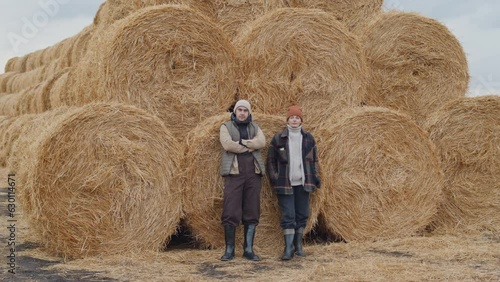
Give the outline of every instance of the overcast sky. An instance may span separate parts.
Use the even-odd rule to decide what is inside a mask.
[[[469,96],[492,94],[500,95],[500,0],[384,0],[384,9],[396,9],[406,11],[418,12],[425,16],[435,19],[446,25],[461,43],[467,55],[471,78],[469,90]],[[0,73],[3,73],[5,64],[9,58],[23,55],[47,47],[75,34],[91,23],[99,6],[105,0],[0,0]]]

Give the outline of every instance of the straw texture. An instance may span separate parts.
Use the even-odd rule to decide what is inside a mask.
[[[427,133],[407,116],[384,108],[361,107],[344,111],[330,119],[330,126],[324,128],[318,133],[319,157],[321,166],[322,188],[327,196],[321,211],[327,229],[332,233],[340,236],[348,241],[365,241],[386,238],[397,238],[412,235],[426,227],[436,213],[442,198],[443,178],[442,168],[434,145],[430,140]]]
[[[433,223],[434,227],[456,231],[489,229],[496,231],[500,231],[500,96],[482,96],[471,98],[461,98],[447,104],[431,115],[426,123],[426,127],[432,140],[436,144],[442,160],[446,179],[444,190],[445,200],[438,213]]]
[[[283,114],[289,105],[298,104],[303,107],[305,121],[314,127],[327,117],[334,111],[359,104],[365,95],[367,75],[366,64],[358,41],[332,14],[318,10],[285,8],[275,10],[252,22],[248,31],[241,34],[236,43],[240,52],[243,80],[240,90],[240,97],[251,100],[254,110],[269,114]]]
[[[420,125],[429,113],[434,112],[437,108],[450,101],[464,96],[468,86],[469,78],[467,60],[461,45],[455,37],[445,26],[437,21],[417,14],[394,11],[378,15],[359,36],[364,49],[370,70],[371,77],[368,89],[367,104],[371,106],[380,106],[402,111],[412,116]]]
[[[181,216],[181,193],[174,177],[178,172],[180,146],[159,119],[135,107],[110,104],[90,104],[84,107],[69,110],[51,126],[39,127],[42,132],[27,134],[23,138],[39,137],[33,144],[30,157],[19,166],[26,169],[23,196],[23,206],[37,235],[46,246],[49,253],[74,258],[99,254],[147,250],[159,251],[174,233]],[[51,112],[38,116],[41,122],[47,119]]]

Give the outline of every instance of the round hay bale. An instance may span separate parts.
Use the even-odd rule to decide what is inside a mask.
[[[190,128],[206,117],[223,112],[234,102],[238,84],[235,63],[235,51],[227,36],[212,22],[206,17],[184,6],[172,5],[163,5],[144,9],[117,23],[103,35],[97,35],[97,45],[87,52],[87,57],[78,65],[76,88],[81,104],[97,100],[111,100],[135,105],[159,116],[178,139],[182,139]]]
[[[1,96],[0,97],[0,115],[15,116],[17,115],[17,105],[19,98],[19,97],[18,93],[11,93],[9,94],[5,94]]]
[[[15,117],[13,121],[6,127],[1,137],[2,146],[0,148],[0,166],[5,166],[8,158],[12,152],[12,147],[14,142],[19,138],[21,129],[23,124],[28,121],[34,118],[37,115],[30,114],[26,115],[22,115]]]
[[[226,34],[231,38],[235,38],[239,31],[248,23],[270,11],[277,8],[282,8],[289,7],[285,1],[279,0],[221,0],[215,2],[215,16],[219,24]]]
[[[44,65],[43,59],[43,55],[44,49],[39,49],[41,50],[37,50],[27,55],[28,57],[26,61],[26,71],[34,70],[35,69],[40,67]]]
[[[224,247],[224,232],[220,221],[223,204],[223,179],[220,175],[221,147],[219,134],[221,125],[230,119],[230,115],[226,113],[211,117],[202,122],[189,133],[184,149],[184,158],[182,162],[184,195],[184,208],[187,223],[193,234],[202,244],[208,247]],[[267,176],[262,178],[261,201],[261,214],[255,244],[255,248],[274,255],[277,248],[281,251],[283,243],[283,235],[280,225],[281,214],[277,198],[272,189]],[[265,161],[269,144],[274,135],[285,127],[286,122],[284,117],[261,114],[254,114],[254,120],[263,131],[266,137],[266,146],[262,153]],[[316,223],[320,208],[322,204],[322,198],[313,193],[311,199],[311,209],[310,216],[305,232],[309,232]],[[241,225],[237,232],[237,246],[241,245],[243,241],[243,231]]]
[[[19,97],[16,107],[17,116],[18,115],[32,114],[36,113],[36,109],[32,108],[33,101],[37,95],[41,95],[41,91],[43,88],[43,83],[40,83],[40,84],[33,86],[23,90],[17,94]]]
[[[102,254],[162,250],[175,231],[182,213],[181,188],[174,179],[178,171],[180,146],[169,131],[159,119],[135,107],[122,105],[91,104],[70,110],[56,123],[36,134],[26,136],[25,138],[41,138],[33,143],[38,145],[33,150],[32,162],[21,164],[28,172],[24,188],[24,197],[29,202],[26,206],[34,230],[45,244],[48,252],[68,258],[74,258]]]
[[[448,103],[431,115],[425,124],[425,128],[430,132],[430,137],[437,147],[444,167],[445,179],[444,193],[445,198],[432,225],[436,228],[447,230],[474,230],[489,229],[500,232],[500,96],[493,95],[470,98],[461,98]]]
[[[66,87],[65,83],[67,79],[67,72],[62,74],[58,77],[53,80],[53,87],[47,91],[49,100],[50,108],[52,109],[67,105],[69,105],[65,103],[63,96],[66,94],[64,92]]]
[[[72,60],[72,56],[73,50],[75,46],[75,42],[77,41],[79,34],[77,34],[69,38],[65,39],[65,41],[60,48],[60,54],[57,59],[58,61],[57,67],[58,69],[57,70],[67,67],[71,66],[73,64]]]
[[[53,76],[62,66],[59,65],[64,65],[64,63],[61,63],[62,57],[56,59],[45,66],[46,69],[44,73],[44,80],[46,80]]]
[[[362,241],[386,238],[397,238],[412,235],[426,227],[434,216],[442,198],[443,178],[442,168],[434,145],[430,140],[427,133],[418,126],[409,116],[383,108],[360,107],[343,111],[340,115],[331,117],[318,134],[319,156],[321,167],[322,189],[325,189],[325,200],[321,211],[327,231],[348,241]]]
[[[378,15],[360,34],[360,40],[364,49],[371,75],[366,102],[371,106],[380,106],[398,110],[409,114],[420,123],[424,121],[425,117],[447,102],[464,96],[467,90],[469,78],[466,56],[459,42],[447,28],[436,20],[430,19],[414,13],[396,12],[389,12]]]
[[[25,72],[26,70],[26,66],[27,56],[23,56],[21,57],[17,57],[14,62],[12,71],[21,72]]]
[[[94,15],[93,24],[94,26],[98,26],[104,24],[105,20],[105,18],[108,14],[109,13],[108,9],[108,2],[106,1],[100,5],[98,11],[97,10],[95,17]]]
[[[70,105],[64,100],[67,94],[67,85],[66,85],[69,69],[70,68],[66,68],[59,71],[45,82],[44,88],[42,93],[43,101],[43,107],[46,111],[52,109],[66,105]]]
[[[326,0],[290,0],[292,8],[293,7],[315,9],[321,9],[334,15],[336,19],[345,24],[351,31],[364,24],[369,19],[381,12],[382,8],[383,0]]]
[[[43,83],[38,84],[33,91],[33,95],[31,99],[31,103],[30,107],[31,111],[30,113],[36,114],[41,113],[47,110],[48,110],[43,103],[44,103],[43,98],[43,91],[45,87],[46,83],[47,82],[43,82]]]
[[[16,62],[19,58],[20,57],[11,57],[7,62],[4,69],[5,73],[12,72],[14,72],[14,70]]]
[[[6,92],[11,93],[17,93],[29,87],[34,86],[42,81],[43,77],[44,67],[34,69],[26,72],[18,73],[11,77],[8,81],[6,88]]]
[[[52,125],[61,122],[61,118],[64,118],[64,113],[69,110],[66,108],[59,108],[59,109],[45,113],[42,115],[37,115],[31,119],[24,121],[19,127],[19,138],[12,142],[12,148],[7,158],[6,167],[10,170],[16,172],[17,182],[18,185],[21,189],[16,190],[16,194],[23,209],[23,213],[26,219],[30,216],[33,210],[32,201],[29,197],[31,196],[29,190],[25,184],[27,180],[28,171],[22,166],[33,162],[33,156],[35,156],[35,150],[41,140],[37,136]],[[40,241],[37,235],[31,237],[36,241]],[[27,230],[33,235],[33,230]]]
[[[0,93],[6,93],[7,91],[7,85],[11,84],[10,83],[9,80],[17,74],[17,72],[10,71],[12,72],[8,72],[1,74],[0,75]]]
[[[70,64],[66,65],[64,65],[64,67],[73,66],[77,64],[85,54],[86,53],[88,44],[93,35],[93,34],[96,29],[96,27],[92,25],[90,25],[86,27],[78,34],[78,36],[73,44],[73,48],[71,50],[70,59],[71,57]],[[63,66],[61,64],[60,68],[61,70]]]
[[[283,114],[289,105],[298,104],[303,107],[306,122],[314,127],[329,116],[331,111],[325,109],[331,107],[333,112],[343,108],[357,105],[364,99],[367,77],[367,68],[359,43],[334,16],[326,12],[319,10],[285,8],[276,10],[265,15],[250,24],[248,31],[242,34],[235,41],[240,50],[243,79],[239,95],[250,100],[254,109],[268,114]]]

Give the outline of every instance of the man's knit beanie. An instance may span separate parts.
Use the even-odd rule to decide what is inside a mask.
[[[240,100],[235,104],[233,112],[236,113],[237,108],[240,107],[244,107],[249,110],[249,115],[251,115],[251,108],[250,103],[246,100]]]

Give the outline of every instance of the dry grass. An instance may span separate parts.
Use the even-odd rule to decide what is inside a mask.
[[[431,138],[438,148],[443,164],[446,182],[444,187],[445,201],[441,207],[433,225],[439,228],[462,230],[474,229],[480,230],[484,228],[500,231],[500,96],[483,96],[472,98],[461,98],[447,104],[431,115],[425,126],[430,133]]]
[[[366,241],[384,238],[400,238],[414,234],[428,225],[442,200],[443,174],[436,148],[425,131],[418,127],[410,117],[384,108],[361,107],[344,111],[332,117],[326,122],[317,136],[321,169],[322,187],[326,199],[321,211],[325,226],[330,233],[337,234],[349,241]]]
[[[240,52],[243,80],[240,90],[240,97],[250,100],[255,111],[271,114],[284,114],[288,106],[298,103],[304,109],[305,121],[314,127],[334,112],[342,108],[357,105],[361,102],[365,94],[367,71],[365,61],[358,41],[332,14],[318,10],[284,8],[275,10],[252,22],[247,31],[242,33],[236,42]]]
[[[360,40],[364,49],[371,73],[371,81],[368,88],[367,104],[371,106],[378,106],[390,108],[408,113],[419,123],[423,122],[428,115],[447,102],[465,95],[469,80],[468,67],[466,57],[461,45],[452,33],[442,24],[437,21],[417,14],[393,11],[379,14],[360,34]]]
[[[210,247],[219,247],[224,246],[224,232],[220,221],[223,203],[223,179],[220,175],[221,146],[219,138],[220,126],[231,118],[228,113],[208,118],[190,132],[185,145],[185,156],[183,162],[184,209],[186,213],[186,220],[195,238],[204,245]],[[282,232],[280,226],[281,215],[276,197],[266,176],[262,179],[261,200],[261,216],[256,235],[256,248],[260,253],[277,255],[277,250],[281,250],[282,242]],[[256,114],[252,117],[265,134],[267,145],[262,152],[264,160],[267,155],[267,148],[273,136],[285,127],[285,118],[281,117],[262,114]],[[316,223],[320,208],[322,204],[322,199],[313,194],[311,202],[311,210],[306,232],[309,232]],[[238,240],[237,246],[242,245],[242,228],[237,230]]]
[[[446,235],[427,237],[414,237],[381,241],[374,243],[361,243],[314,245],[306,245],[307,258],[296,258],[288,262],[279,261],[277,256],[262,256],[262,262],[250,262],[239,257],[241,253],[237,252],[237,258],[230,262],[219,262],[220,251],[202,250],[176,250],[159,253],[146,253],[124,256],[95,257],[57,264],[48,269],[63,273],[78,270],[98,271],[100,277],[112,278],[122,281],[274,281],[497,281],[500,277],[500,236],[486,232],[467,236],[455,235]],[[44,260],[58,260],[37,250],[20,253]]]

